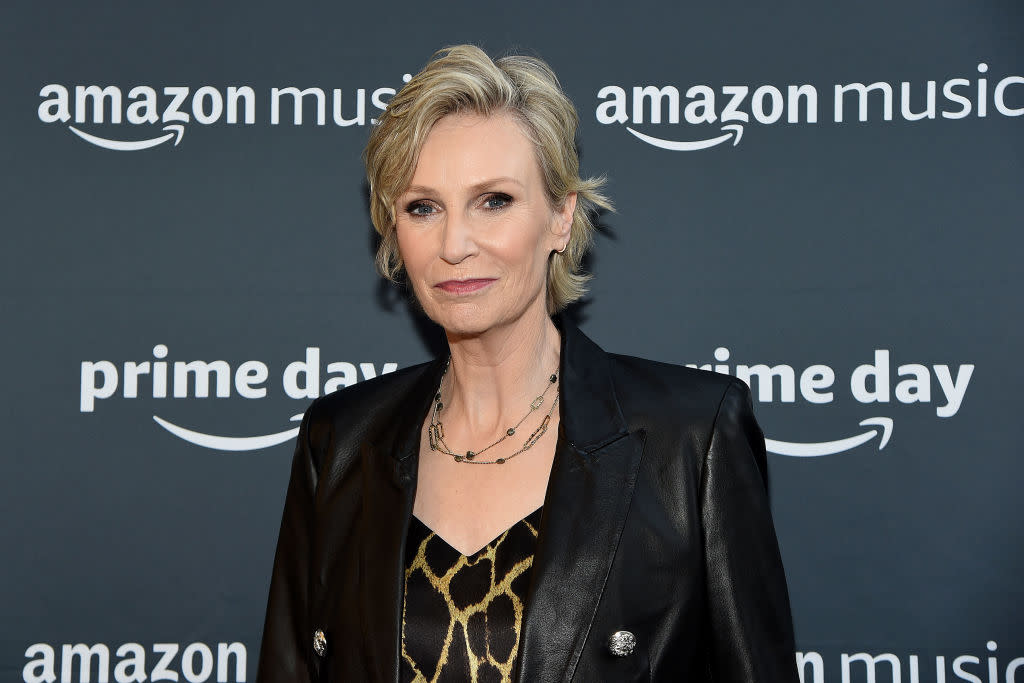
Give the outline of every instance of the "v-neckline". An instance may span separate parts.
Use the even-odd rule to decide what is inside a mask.
[[[526,522],[543,510],[543,505],[537,508],[501,531],[485,544],[476,550],[470,553],[465,553],[454,546],[439,533],[414,514],[412,515],[412,519],[437,538],[447,547],[462,557],[470,558],[474,558],[497,542],[506,534],[519,525]],[[539,520],[537,520],[535,526],[539,526]]]

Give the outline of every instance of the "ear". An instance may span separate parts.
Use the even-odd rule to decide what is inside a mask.
[[[577,192],[570,192],[566,197],[561,208],[556,211],[555,233],[556,241],[556,249],[563,249],[569,240],[577,201]]]

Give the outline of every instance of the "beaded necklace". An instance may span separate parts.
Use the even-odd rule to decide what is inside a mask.
[[[444,406],[441,400],[441,389],[451,361],[449,357],[444,370],[435,397],[428,433],[430,449],[452,456],[455,461],[470,464],[502,464],[531,448],[547,432],[554,409],[558,402],[559,395],[557,389],[546,414],[538,427],[530,433],[523,446],[508,456],[491,460],[476,460],[478,456],[516,434],[520,426],[536,411],[542,407],[548,390],[557,383],[557,374],[552,373],[543,392],[530,403],[529,410],[516,424],[508,428],[501,437],[489,445],[477,451],[468,450],[463,453],[453,451],[445,441],[443,424],[440,419],[440,413]]]

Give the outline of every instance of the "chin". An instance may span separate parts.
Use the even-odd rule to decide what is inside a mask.
[[[431,297],[420,299],[421,307],[429,318],[444,329],[448,337],[469,337],[478,336],[492,330],[514,323],[524,315],[537,301],[537,297],[543,296],[543,289],[532,296],[524,293],[517,296],[509,292],[493,292],[478,296],[467,297],[463,300]]]
[[[434,305],[433,310],[427,311],[429,317],[436,323],[442,327],[449,336],[476,336],[484,333],[491,329],[500,322],[494,312],[483,307],[466,303]]]

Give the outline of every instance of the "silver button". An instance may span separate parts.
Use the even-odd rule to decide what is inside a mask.
[[[624,657],[632,654],[637,643],[635,635],[629,631],[621,630],[612,634],[608,640],[608,649],[614,656]]]
[[[313,648],[317,655],[322,657],[326,650],[327,641],[323,630],[318,629],[314,632],[313,639]]]

